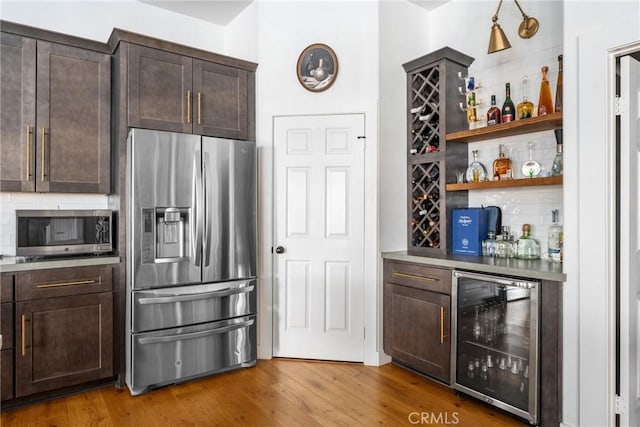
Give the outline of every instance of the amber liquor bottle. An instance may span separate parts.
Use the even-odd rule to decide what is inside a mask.
[[[491,95],[491,106],[487,112],[487,125],[489,126],[502,123],[501,113],[500,109],[496,105],[496,99],[495,95]]]
[[[555,112],[562,112],[563,96],[563,55],[558,55],[558,65],[559,65],[556,89],[555,108]]]
[[[551,96],[551,91],[549,82],[547,78],[548,66],[543,66],[541,70],[542,74],[538,106],[538,116],[542,116],[544,115],[553,113],[553,106]]]
[[[499,146],[499,157],[493,161],[493,179],[498,180],[508,178],[508,174],[512,167],[511,160],[505,156],[504,147],[501,143]]]
[[[515,120],[515,107],[510,95],[510,83],[506,83],[506,96],[503,105],[501,113],[502,118],[502,122],[505,123]]]

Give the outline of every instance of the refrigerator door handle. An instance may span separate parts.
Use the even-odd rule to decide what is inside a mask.
[[[247,286],[249,287],[227,289],[209,292],[170,296],[139,298],[138,303],[142,305],[150,304],[169,303],[192,301],[213,298],[217,298],[251,292],[254,290],[254,286]]]
[[[225,333],[234,330],[253,325],[256,320],[252,319],[247,321],[241,322],[218,328],[197,332],[182,334],[153,337],[139,338],[138,343],[142,345],[172,342],[185,340],[202,338],[207,336]]]
[[[200,208],[200,204],[202,180],[199,170],[200,170],[198,163],[198,153],[196,152],[193,160],[194,164],[192,182],[193,182],[192,199],[192,209],[193,219],[191,222],[191,246],[194,256],[194,264],[199,267],[201,265],[202,245],[201,232],[201,228],[200,224],[201,218],[199,210]]]
[[[204,242],[205,256],[204,262],[205,266],[209,266],[210,262],[211,252],[211,239],[209,227],[209,219],[208,221],[209,213],[207,210],[209,200],[207,200],[207,176],[209,164],[209,153],[203,151],[203,172],[202,174],[203,188],[204,210],[205,208],[204,217]]]

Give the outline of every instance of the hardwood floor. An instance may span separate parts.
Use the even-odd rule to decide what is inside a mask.
[[[392,364],[372,368],[361,364],[275,359],[271,360],[259,360],[256,367],[235,371],[156,390],[133,398],[126,388],[121,389],[111,386],[4,412],[1,416],[1,427],[16,426],[229,426],[300,426],[415,425],[500,426],[521,426],[527,423],[468,397],[456,396],[452,390]]]

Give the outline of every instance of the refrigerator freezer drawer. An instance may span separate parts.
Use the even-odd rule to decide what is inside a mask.
[[[256,279],[210,284],[184,286],[132,292],[133,305],[133,332],[149,331],[177,327],[238,317],[256,313]]]
[[[245,317],[181,328],[131,335],[132,345],[132,370],[128,383],[132,395],[137,395],[154,388],[206,375],[256,364],[256,315]]]

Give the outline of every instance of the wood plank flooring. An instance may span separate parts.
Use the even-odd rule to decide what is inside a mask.
[[[60,427],[75,426],[226,426],[363,426],[380,425],[397,426],[426,425],[483,427],[528,425],[525,422],[468,397],[456,396],[452,390],[392,364],[372,368],[361,364],[275,359],[259,360],[256,367],[239,370],[156,390],[133,398],[126,388],[120,389],[112,386],[3,412],[1,416],[1,426],[56,426]]]

